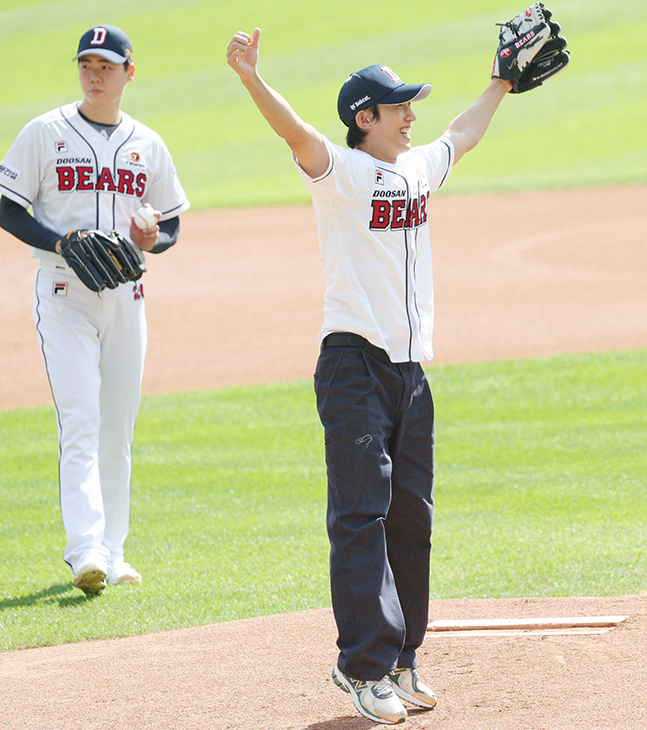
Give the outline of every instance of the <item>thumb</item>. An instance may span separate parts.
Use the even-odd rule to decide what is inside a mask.
[[[258,50],[260,38],[261,36],[261,29],[259,28],[255,28],[252,35],[251,44],[256,50]]]

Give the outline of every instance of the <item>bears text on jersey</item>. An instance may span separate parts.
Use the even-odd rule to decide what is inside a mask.
[[[57,165],[56,169],[58,181],[58,191],[63,192],[106,192],[142,198],[146,190],[147,176],[145,172],[136,173],[131,170],[119,168],[113,173],[109,168],[103,167],[97,175],[93,166],[89,165]]]
[[[413,197],[407,206],[407,198],[393,199],[380,198],[371,200],[372,210],[372,216],[369,226],[370,230],[385,230],[410,229],[419,227],[427,223],[428,213],[428,203],[430,192],[425,192],[419,198]]]

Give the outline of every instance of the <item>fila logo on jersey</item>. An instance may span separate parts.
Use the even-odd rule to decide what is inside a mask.
[[[63,297],[67,296],[67,283],[63,282],[55,282],[53,285],[53,289],[52,291],[53,295],[58,296],[63,296]]]
[[[404,229],[418,228],[427,222],[427,216],[428,202],[430,193],[428,192],[411,200],[408,207],[405,199],[386,200],[381,198],[372,200],[372,218],[369,226],[371,230]]]
[[[103,167],[97,175],[93,166],[80,164],[73,165],[65,164],[69,160],[62,159],[57,161],[58,190],[62,192],[90,192],[99,191],[115,193],[142,198],[146,190],[147,175],[143,172],[136,174],[131,170],[118,168],[114,176],[110,168]]]

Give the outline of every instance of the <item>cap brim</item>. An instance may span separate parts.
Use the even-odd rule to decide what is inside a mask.
[[[73,62],[79,59],[80,57],[94,55],[104,58],[112,63],[118,64],[122,64],[130,60],[125,56],[123,56],[112,51],[92,48],[86,49],[78,53],[72,60]]]
[[[408,85],[404,84],[393,91],[376,103],[384,105],[392,105],[423,100],[432,92],[432,86],[429,82],[425,84],[417,84]]]

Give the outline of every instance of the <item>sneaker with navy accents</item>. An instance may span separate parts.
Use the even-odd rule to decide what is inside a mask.
[[[362,680],[353,679],[347,676],[336,667],[332,671],[332,677],[336,685],[345,692],[349,693],[357,710],[363,715],[373,721],[384,724],[399,724],[405,722],[407,715],[406,710],[394,692],[394,686],[387,676],[378,681]]]
[[[416,669],[406,668],[399,668],[394,670],[387,675],[393,686],[394,691],[399,697],[412,704],[427,709],[433,709],[436,705],[437,699],[432,690],[421,681]]]

